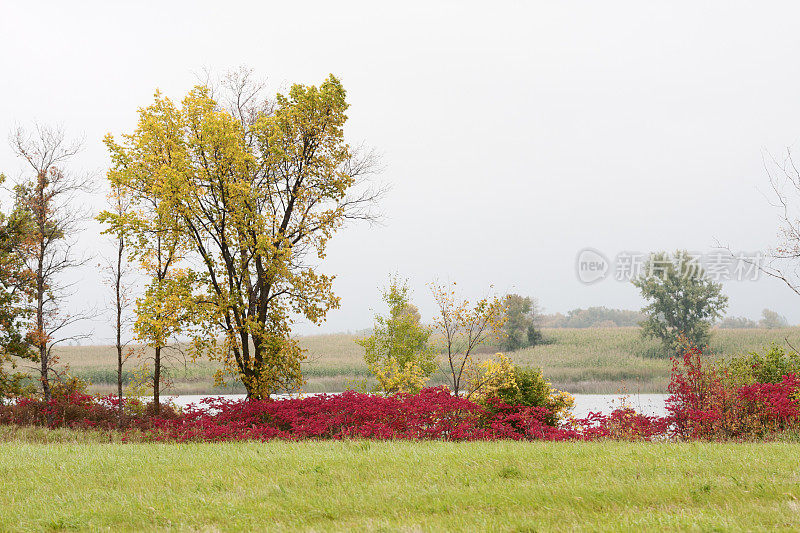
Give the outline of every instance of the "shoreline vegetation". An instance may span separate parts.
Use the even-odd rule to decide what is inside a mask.
[[[658,357],[659,343],[654,340],[643,340],[636,327],[601,327],[597,328],[543,328],[544,344],[510,353],[515,363],[523,367],[539,367],[555,388],[576,394],[666,393],[672,363],[669,358]],[[302,372],[307,381],[302,390],[306,392],[342,392],[358,380],[371,379],[363,357],[364,349],[354,342],[364,335],[348,334],[329,334],[299,337],[299,343],[307,352],[308,358],[302,364]],[[92,384],[87,391],[93,394],[110,394],[116,390],[115,350],[113,346],[63,346],[54,350],[61,366],[68,366],[71,374]],[[800,327],[774,329],[714,329],[710,344],[711,357],[733,356],[762,350],[771,343],[800,345]],[[246,392],[240,383],[232,383],[225,387],[214,387],[213,376],[219,365],[210,361],[192,361],[174,363],[170,369],[172,386],[164,390],[165,395],[196,394],[235,394]],[[128,361],[124,374],[128,381],[139,363],[134,355]],[[444,373],[435,372],[430,383],[431,387],[446,384]],[[493,347],[485,346],[482,355],[494,353]]]
[[[645,441],[769,441],[796,438],[800,427],[800,356],[774,343],[764,351],[722,359],[709,357],[702,349],[686,341],[680,349],[679,356],[672,358],[665,415],[650,415],[638,411],[624,400],[609,413],[591,411],[582,418],[572,413],[576,400],[567,392],[556,389],[542,375],[541,370],[513,369],[513,382],[504,375],[491,376],[485,389],[454,390],[446,386],[424,388],[418,391],[371,394],[351,389],[338,395],[308,395],[278,399],[204,398],[196,405],[178,407],[172,404],[161,405],[157,397],[145,404],[140,397],[94,396],[86,393],[84,384],[74,378],[59,385],[52,398],[28,396],[0,405],[1,425],[117,431],[148,442],[310,440],[339,440],[362,439],[384,440],[487,441],[499,440],[590,441],[602,440]]]

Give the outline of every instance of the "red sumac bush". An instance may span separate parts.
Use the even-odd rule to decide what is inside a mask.
[[[800,420],[799,377],[790,373],[777,383],[758,383],[744,386],[736,385],[720,367],[704,366],[701,350],[690,346],[673,363],[666,417],[644,415],[628,407],[619,408],[608,414],[592,413],[582,419],[571,418],[555,427],[552,412],[543,407],[507,404],[496,398],[477,403],[454,395],[446,388],[427,388],[415,394],[401,393],[385,396],[360,393],[351,391],[336,395],[321,395],[279,400],[237,401],[211,397],[178,411],[164,405],[158,415],[135,400],[125,400],[123,421],[118,419],[118,400],[112,396],[98,398],[75,392],[46,402],[26,397],[0,407],[0,424],[45,425],[56,427],[114,429],[120,427],[137,431],[146,439],[173,441],[203,441],[337,439],[349,438],[464,441],[508,439],[515,440],[662,440],[668,438],[718,440],[764,438],[791,427],[797,427]]]

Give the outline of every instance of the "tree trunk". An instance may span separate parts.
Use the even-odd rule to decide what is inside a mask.
[[[153,385],[153,399],[155,412],[156,416],[160,414],[160,394],[161,356],[161,346],[155,348],[154,366]]]
[[[122,328],[122,313],[123,309],[122,292],[122,266],[124,247],[124,241],[121,236],[118,243],[117,269],[115,275],[116,316],[116,338],[117,360],[117,376],[118,380],[117,387],[119,405],[118,406],[118,425],[122,428],[123,420],[123,348],[121,336]]]
[[[37,344],[40,360],[40,369],[42,388],[45,402],[51,401],[51,391],[49,381],[49,365],[47,347],[44,328],[44,289],[41,277],[39,277],[37,292],[37,311],[36,316],[38,337]]]
[[[46,288],[45,281],[45,263],[46,243],[45,239],[46,225],[46,211],[48,207],[44,195],[46,184],[46,177],[44,172],[40,171],[37,177],[36,202],[35,211],[38,236],[38,251],[36,278],[37,287],[37,307],[36,311],[37,337],[40,365],[42,388],[45,402],[49,402],[51,398],[51,393],[49,381],[49,365],[47,347],[48,342],[45,330],[44,305]],[[52,416],[48,416],[48,423],[52,423]]]
[[[39,348],[41,380],[44,398],[45,402],[49,402],[52,396],[48,377],[48,361],[46,345],[44,343],[40,343]]]
[[[44,400],[48,404],[52,397],[49,379],[49,359],[47,338],[45,333],[44,310],[45,286],[43,276],[43,245],[42,252],[39,257],[39,262],[37,278],[37,310],[36,314],[37,330],[37,340],[40,363],[41,382]],[[47,420],[48,425],[52,425],[54,421],[54,417],[52,412],[48,409]]]
[[[118,381],[117,385],[118,391],[118,424],[121,428],[123,417],[123,374],[122,370],[123,364],[123,350],[119,340],[119,335],[118,333],[117,350],[117,375]]]

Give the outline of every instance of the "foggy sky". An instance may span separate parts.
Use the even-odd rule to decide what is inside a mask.
[[[180,101],[205,67],[220,72],[246,64],[265,79],[272,94],[295,83],[319,84],[330,72],[340,77],[349,95],[348,139],[380,150],[386,170],[379,179],[392,188],[381,204],[383,226],[348,226],[332,240],[323,271],[337,275],[335,289],[343,303],[322,328],[300,325],[300,333],[332,332],[369,327],[373,312],[382,310],[378,289],[393,271],[409,279],[425,319],[434,311],[427,283],[435,279],[456,281],[469,297],[485,293],[488,287],[537,297],[547,313],[597,305],[635,309],[644,303],[633,286],[609,279],[587,287],[576,279],[575,262],[578,251],[590,246],[611,257],[621,251],[711,250],[717,240],[748,252],[778,243],[778,214],[764,195],[769,188],[762,157],[796,144],[800,135],[800,4],[789,2],[403,2],[390,5],[377,2],[14,2],[0,1],[0,140],[17,124],[61,123],[71,135],[85,137],[85,147],[73,168],[94,171],[102,181],[108,158],[101,141],[104,134],[130,132],[135,125],[137,107],[149,105],[155,88]],[[774,280],[726,282],[730,314],[756,318],[766,306],[799,323],[799,297]],[[97,278],[94,262],[75,275],[80,281],[69,308],[105,305],[106,293]],[[23,168],[4,141],[0,143],[0,170],[15,178]],[[98,255],[107,250],[92,223],[80,241],[83,248]],[[109,342],[111,331],[105,318],[82,327],[95,330],[95,343]],[[100,193],[89,201],[100,210],[104,200]]]

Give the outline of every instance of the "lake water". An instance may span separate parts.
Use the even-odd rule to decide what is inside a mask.
[[[609,413],[615,408],[621,405],[623,397],[617,394],[574,394],[575,404],[573,414],[580,419],[587,416],[589,412]],[[668,395],[664,394],[632,394],[624,397],[626,404],[642,414],[662,416],[666,415],[665,401]],[[168,396],[177,406],[185,406],[191,404],[198,404],[204,398],[212,397],[234,400],[240,400],[245,398],[245,394],[233,394],[229,395],[190,395]],[[275,395],[276,398],[285,398],[289,395]]]
[[[613,409],[621,406],[623,397],[617,394],[574,394],[575,406],[572,413],[578,418],[582,418],[586,416],[591,412],[610,413]],[[624,397],[625,404],[640,413],[653,416],[664,416],[667,414],[666,409],[666,404],[667,394],[631,394]]]

